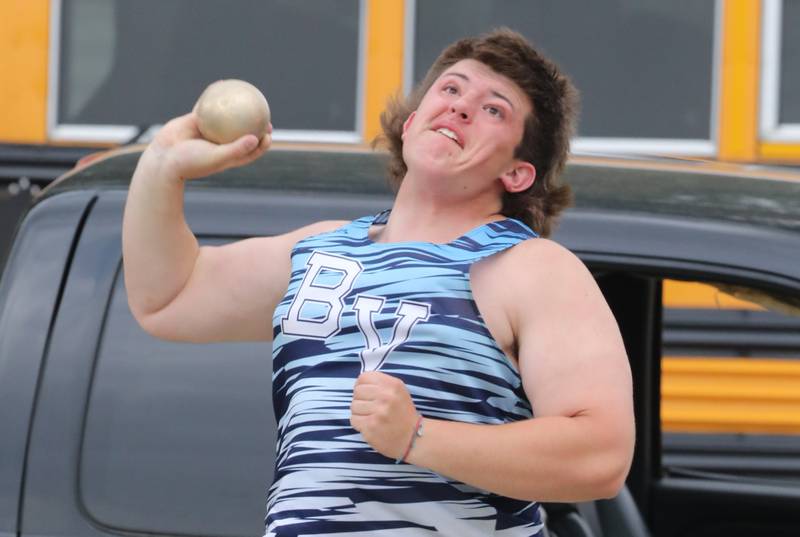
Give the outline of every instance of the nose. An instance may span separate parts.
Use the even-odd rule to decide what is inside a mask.
[[[461,97],[451,103],[450,110],[451,113],[458,116],[461,120],[468,121],[472,116],[470,105],[464,97]]]
[[[455,114],[463,120],[467,120],[469,119],[469,115],[462,109],[463,110],[457,110],[456,107],[451,107],[451,112]]]

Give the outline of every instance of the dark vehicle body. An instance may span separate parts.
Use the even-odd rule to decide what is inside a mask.
[[[128,183],[140,152],[121,151],[72,172],[46,189],[20,226],[0,286],[0,537],[143,535],[229,536],[260,535],[267,488],[271,480],[275,438],[270,385],[270,345],[247,343],[199,345],[163,342],[146,335],[130,316],[122,283],[121,220]],[[636,455],[627,485],[649,529],[656,537],[745,535],[800,536],[800,470],[783,480],[680,468],[666,463],[659,417],[662,322],[661,287],[664,277],[744,285],[791,300],[800,298],[800,182],[780,180],[778,172],[740,171],[701,164],[597,159],[573,159],[565,175],[576,191],[576,204],[564,217],[553,238],[578,254],[593,272],[620,324],[634,376],[637,434]],[[279,234],[317,220],[354,218],[389,208],[393,199],[383,179],[384,157],[377,153],[275,149],[254,165],[190,184],[186,196],[187,219],[202,243],[213,244],[253,236]],[[625,535],[598,526],[596,535]]]

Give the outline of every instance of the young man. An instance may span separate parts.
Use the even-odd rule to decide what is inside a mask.
[[[624,482],[632,456],[634,432],[630,372],[617,326],[590,273],[576,257],[543,236],[568,200],[568,189],[555,183],[567,156],[573,106],[570,82],[519,35],[504,30],[448,46],[408,103],[394,103],[382,119],[393,158],[391,172],[399,188],[392,212],[348,222],[320,222],[279,237],[255,238],[220,247],[199,247],[182,214],[183,181],[253,161],[269,148],[269,136],[259,145],[252,135],[222,147],[200,140],[192,113],[169,122],[144,153],[132,181],[123,228],[125,274],[130,306],[139,323],[154,336],[185,341],[273,340],[273,389],[279,432],[275,479],[268,499],[267,535],[536,535],[543,528],[537,501],[577,501],[614,496]]]

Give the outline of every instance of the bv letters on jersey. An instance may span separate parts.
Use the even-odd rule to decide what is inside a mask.
[[[345,308],[345,298],[352,290],[355,280],[364,268],[358,261],[341,256],[314,251],[306,262],[307,270],[287,313],[280,321],[283,334],[323,340],[341,331],[341,318]],[[402,299],[397,307],[392,335],[388,342],[383,342],[375,325],[374,315],[382,310],[386,301],[385,297],[357,294],[352,306],[356,316],[356,323],[365,341],[365,347],[360,353],[362,372],[378,370],[383,364],[391,351],[408,339],[417,322],[429,320],[430,305]],[[304,308],[312,304],[328,312],[323,318],[303,316]]]

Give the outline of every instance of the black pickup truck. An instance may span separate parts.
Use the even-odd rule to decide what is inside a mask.
[[[114,535],[236,536],[261,535],[267,487],[271,480],[275,439],[270,384],[270,345],[246,343],[195,345],[159,341],[142,332],[128,311],[121,264],[121,219],[128,183],[140,153],[136,148],[115,152],[64,176],[44,190],[20,225],[0,285],[0,536],[95,537]],[[799,352],[797,312],[800,299],[800,182],[784,179],[781,171],[736,169],[699,163],[586,158],[571,161],[565,177],[576,190],[576,206],[568,211],[555,236],[589,265],[620,323],[634,375],[637,422],[637,451],[627,485],[634,503],[609,502],[578,506],[574,524],[561,524],[558,536],[608,537],[652,534],[658,537],[759,535],[800,536],[800,443],[794,435],[661,434],[661,358],[670,337],[669,315],[662,305],[662,283],[668,279],[716,284],[782,310],[781,324],[766,310],[756,321],[782,327],[785,347]],[[353,218],[390,207],[381,154],[360,151],[274,150],[253,165],[190,184],[186,197],[187,221],[203,243],[213,243],[284,232],[317,220]],[[669,455],[670,444],[694,445],[697,457]],[[711,456],[696,446],[719,444]]]

